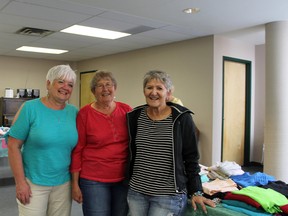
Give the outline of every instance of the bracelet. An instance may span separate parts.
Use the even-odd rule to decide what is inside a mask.
[[[193,193],[192,197],[197,196],[203,196],[203,192],[201,191],[196,191],[198,192]]]

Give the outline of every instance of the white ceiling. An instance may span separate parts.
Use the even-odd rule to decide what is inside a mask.
[[[200,37],[210,35],[221,35],[257,45],[265,43],[264,23],[278,21],[288,21],[288,0],[0,0],[0,55],[73,61],[77,61],[122,52],[163,44]],[[61,30],[75,24],[133,33],[133,35],[116,40],[112,40],[81,36],[58,32]],[[69,52],[61,55],[44,54],[16,51],[17,48],[23,45],[70,50]],[[16,34],[22,27],[31,27],[55,31],[55,33],[42,37]],[[194,14],[186,14],[181,11],[189,7],[195,7],[200,8],[200,13]]]

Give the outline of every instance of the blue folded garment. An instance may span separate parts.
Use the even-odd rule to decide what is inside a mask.
[[[229,177],[234,181],[234,182],[242,187],[255,186],[262,186],[268,184],[270,180],[271,182],[276,181],[275,177],[271,176],[261,172],[257,172],[251,175],[249,172],[245,172],[244,174],[240,175],[234,175]]]

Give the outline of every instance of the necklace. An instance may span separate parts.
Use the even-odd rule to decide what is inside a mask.
[[[63,110],[51,110],[51,111],[55,117],[56,118],[56,122],[59,124],[61,124],[65,123],[66,119],[66,117],[67,113]]]

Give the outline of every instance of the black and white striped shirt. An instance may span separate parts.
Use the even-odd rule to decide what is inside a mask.
[[[172,115],[162,120],[154,121],[149,118],[143,109],[138,120],[138,126],[136,138],[136,154],[132,177],[130,181],[130,188],[136,191],[148,195],[171,195],[176,194],[173,170],[173,148],[172,141],[173,143],[172,130]]]

